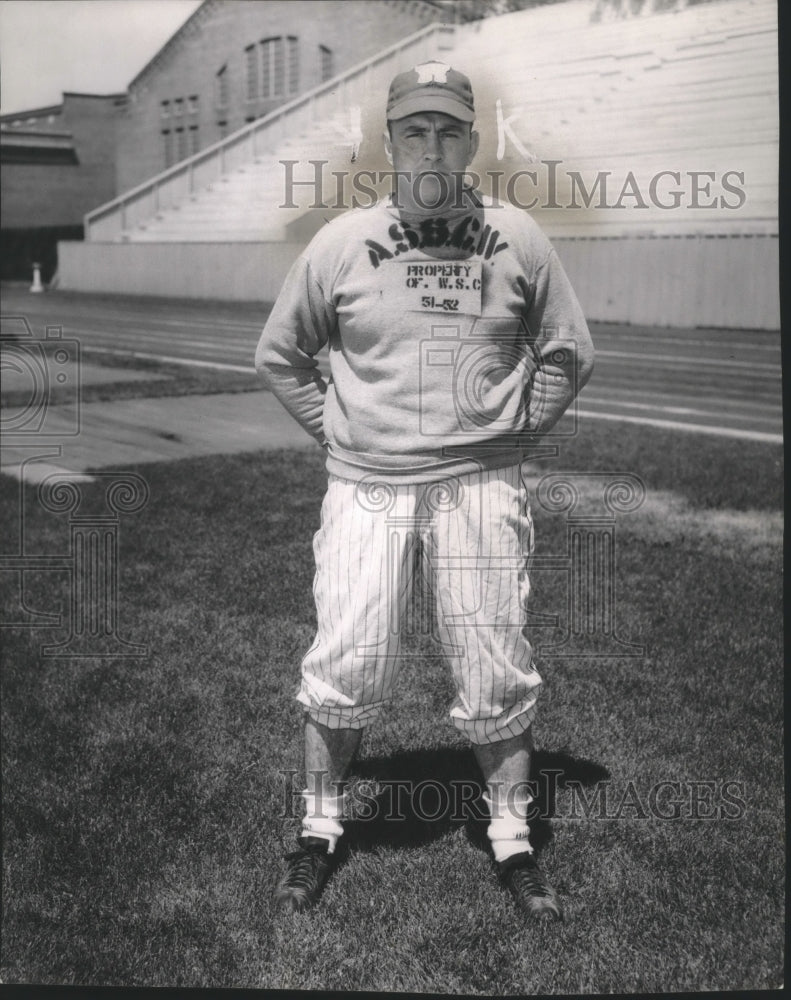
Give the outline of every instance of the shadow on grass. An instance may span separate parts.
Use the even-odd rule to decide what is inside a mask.
[[[488,812],[483,800],[484,782],[471,748],[441,747],[402,752],[383,757],[362,758],[357,763],[349,791],[357,814],[345,823],[345,840],[347,848],[369,852],[379,847],[406,849],[426,844],[461,826],[472,846],[491,853],[487,836]],[[609,772],[601,765],[562,751],[535,750],[533,757],[532,777],[536,783],[535,816],[529,820],[532,844],[539,853],[553,838],[549,821],[555,814],[555,793],[571,780],[587,787],[609,777]]]

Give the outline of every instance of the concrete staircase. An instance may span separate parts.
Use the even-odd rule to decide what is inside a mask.
[[[296,187],[292,208],[279,207],[288,204],[282,160],[295,160],[294,178],[302,180],[316,176],[309,160],[321,160],[330,190],[336,190],[332,170],[348,169],[354,153],[381,145],[380,133],[384,125],[384,101],[391,78],[399,72],[427,59],[448,59],[454,36],[453,26],[432,24],[265,116],[86,215],[85,222],[86,241],[99,242],[198,242],[275,241],[283,239],[288,225],[309,210],[316,197],[313,184]]]
[[[335,202],[331,170],[341,170],[351,159],[352,143],[343,141],[344,128],[349,129],[349,115],[340,113],[330,120],[315,123],[309,136],[298,136],[279,145],[276,154],[260,156],[224,173],[201,189],[190,193],[187,198],[157,212],[121,234],[122,240],[141,242],[198,242],[281,241],[287,238],[289,226],[303,217],[312,206]],[[319,172],[306,160],[306,153],[312,158],[325,161]],[[287,183],[289,176],[295,182],[292,187]],[[329,202],[323,201],[325,190]]]

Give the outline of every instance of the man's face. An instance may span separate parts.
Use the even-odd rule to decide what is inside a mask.
[[[427,111],[389,122],[389,133],[385,133],[385,148],[388,159],[398,173],[399,204],[409,210],[420,212],[438,211],[452,206],[456,193],[461,190],[461,177],[477,153],[479,137],[470,125],[444,113]]]

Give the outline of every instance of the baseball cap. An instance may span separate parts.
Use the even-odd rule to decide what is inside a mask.
[[[391,83],[388,98],[386,116],[387,120],[395,120],[421,112],[443,112],[465,122],[472,122],[475,118],[473,93],[469,78],[443,62],[428,61],[396,76]]]

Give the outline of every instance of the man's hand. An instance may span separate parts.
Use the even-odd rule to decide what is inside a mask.
[[[579,382],[576,345],[573,340],[556,339],[536,345],[537,365],[529,390],[527,430],[540,434],[546,433],[556,424],[573,401],[582,386]]]

